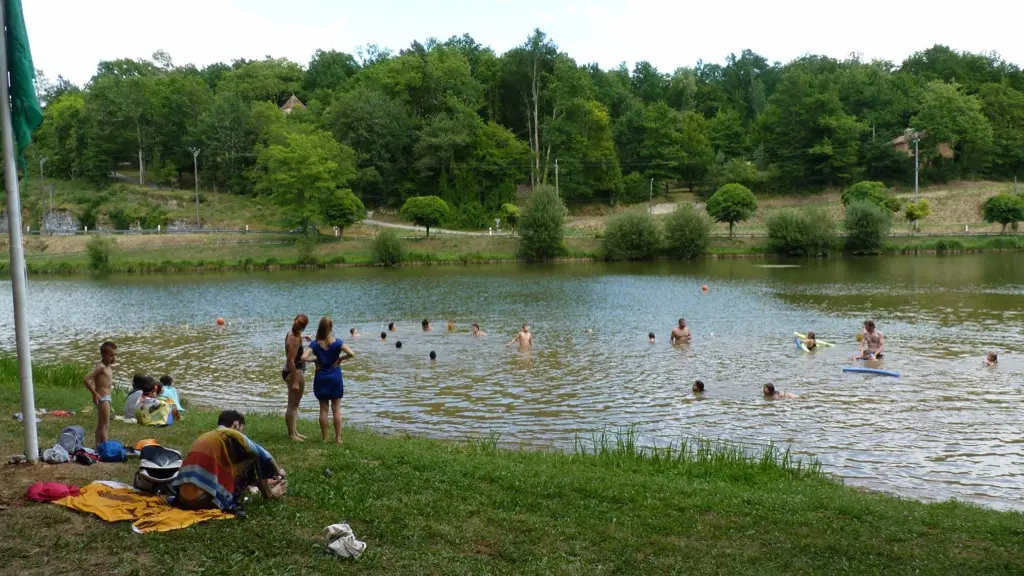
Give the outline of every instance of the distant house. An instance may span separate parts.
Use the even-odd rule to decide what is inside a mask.
[[[281,106],[281,110],[286,114],[290,114],[294,108],[306,109],[306,107],[293,93],[283,106]]]
[[[904,134],[894,139],[890,143],[895,150],[903,152],[908,156],[913,156],[914,150],[913,145],[912,131],[908,129]],[[935,147],[936,153],[943,158],[950,159],[954,158],[954,152],[951,146],[945,142],[940,142]],[[922,133],[920,137],[924,138],[925,134]]]

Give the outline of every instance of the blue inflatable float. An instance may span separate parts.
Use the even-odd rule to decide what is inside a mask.
[[[844,373],[859,373],[881,375],[899,378],[900,374],[897,372],[886,370],[863,367],[847,367],[842,369]]]

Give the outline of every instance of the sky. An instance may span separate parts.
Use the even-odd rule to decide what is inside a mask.
[[[1005,59],[1024,66],[1024,1],[994,0],[913,2],[886,0],[832,1],[778,0],[733,0],[721,3],[678,0],[486,0],[376,1],[326,0],[166,0],[31,0],[23,3],[35,66],[52,79],[59,74],[79,85],[89,81],[99,61],[126,57],[147,59],[159,48],[169,53],[176,64],[203,65],[240,58],[285,57],[305,65],[317,48],[355,53],[357,47],[375,44],[396,51],[430,37],[442,39],[467,33],[499,54],[522,43],[538,27],[580,64],[595,62],[606,68],[648,60],[665,73],[699,61],[722,63],[727,55],[749,48],[773,61],[785,62],[806,54],[822,54],[841,59],[858,52],[863,59],[884,59],[899,62],[912,53],[939,43],[970,52],[997,52]]]

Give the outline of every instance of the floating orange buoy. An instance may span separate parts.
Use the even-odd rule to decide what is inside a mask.
[[[704,292],[708,292],[708,287],[705,283],[702,287],[702,291]]]
[[[216,324],[219,326],[223,326],[225,325],[225,321],[224,318],[220,317],[219,316],[216,320]]]

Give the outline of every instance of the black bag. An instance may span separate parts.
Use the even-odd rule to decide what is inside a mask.
[[[178,451],[157,445],[144,446],[140,454],[140,464],[134,480],[134,487],[139,490],[154,494],[172,494],[171,482],[177,477],[182,465],[182,456]]]

